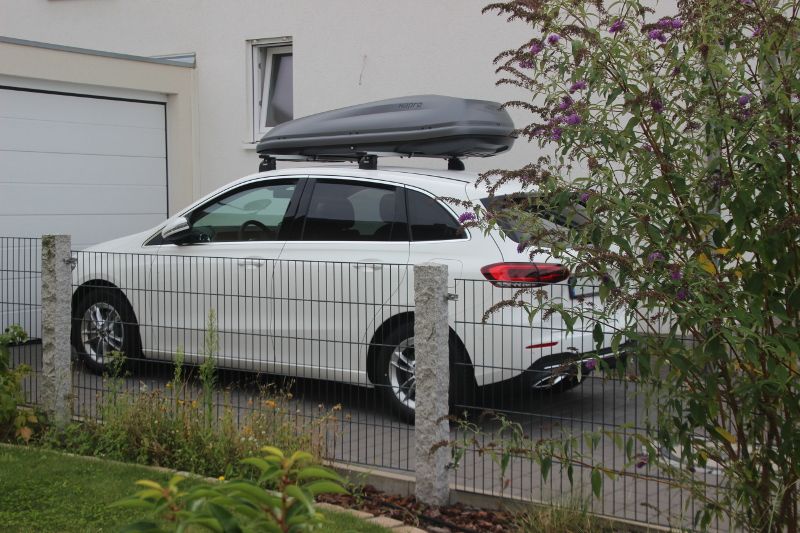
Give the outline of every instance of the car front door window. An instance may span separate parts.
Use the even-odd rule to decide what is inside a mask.
[[[296,187],[296,179],[273,184],[252,186],[237,190],[201,207],[192,213],[190,219],[192,230],[209,242],[272,241],[279,239],[280,229]]]

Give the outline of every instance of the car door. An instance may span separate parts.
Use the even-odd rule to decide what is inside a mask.
[[[299,199],[301,179],[295,177],[267,179],[249,182],[223,192],[184,215],[190,223],[190,236],[181,244],[161,244],[153,268],[154,293],[150,316],[154,331],[150,356],[172,358],[176,349],[183,349],[189,362],[200,362],[208,351],[209,313],[215,313],[217,340],[216,354],[220,366],[270,371],[280,364],[275,360],[274,343],[271,336],[274,327],[273,270],[285,242],[283,237]]]
[[[292,237],[287,241],[275,270],[276,311],[275,316],[276,351],[285,360],[290,353],[296,368],[286,370],[293,375],[366,384],[366,356],[371,330],[377,316],[386,318],[408,310],[408,265],[409,245],[402,188],[390,183],[344,178],[330,178],[321,176],[310,180],[305,189],[294,224]]]

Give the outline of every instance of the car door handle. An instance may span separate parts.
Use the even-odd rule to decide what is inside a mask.
[[[265,259],[257,257],[249,257],[238,260],[238,264],[242,266],[247,267],[264,268],[263,267],[266,261]]]

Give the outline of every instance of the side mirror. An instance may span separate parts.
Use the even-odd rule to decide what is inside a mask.
[[[188,220],[185,217],[181,216],[169,220],[162,230],[161,235],[164,240],[168,242],[174,242],[179,239],[186,236],[191,228]]]

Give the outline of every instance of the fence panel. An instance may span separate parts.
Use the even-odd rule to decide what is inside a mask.
[[[644,432],[648,422],[653,422],[659,398],[646,402],[646,391],[637,382],[634,364],[625,365],[624,374],[613,368],[623,361],[608,350],[597,352],[593,333],[592,306],[600,305],[592,287],[578,288],[565,283],[520,292],[518,288],[502,288],[482,280],[456,280],[457,301],[450,307],[454,328],[472,362],[478,387],[475,396],[461,396],[455,411],[471,424],[457,427],[454,440],[469,443],[455,475],[458,489],[493,493],[519,499],[585,508],[596,513],[651,524],[690,528],[696,509],[686,492],[676,488],[669,475],[646,463],[644,457],[629,462],[624,447],[613,441],[616,435],[624,442],[630,436]],[[564,461],[555,460],[546,477],[542,477],[542,468],[528,451],[539,442],[565,442],[571,437],[579,437],[572,443],[575,454],[571,476]],[[560,313],[539,313],[532,317],[528,311],[546,300],[558,302],[579,319],[570,334]],[[613,480],[604,476],[600,499],[593,496],[591,474],[594,466],[628,473]],[[504,473],[501,468],[500,447],[515,447]],[[696,474],[714,491],[717,476],[707,472]],[[613,320],[606,325],[603,346],[610,346],[608,332],[616,326]],[[600,437],[595,447],[581,435],[594,432]],[[633,453],[641,451],[637,444]]]
[[[11,364],[14,368],[24,364],[32,370],[22,383],[26,403],[33,405],[40,402],[38,378],[41,372],[41,358],[37,357],[41,330],[41,242],[39,238],[0,237],[0,331],[15,323],[22,327],[30,339],[28,343],[11,347]]]
[[[409,265],[275,260],[238,257],[199,257],[186,255],[124,254],[75,251],[77,262],[74,284],[77,305],[73,318],[73,330],[84,336],[77,341],[86,356],[75,368],[75,414],[93,419],[103,418],[103,408],[119,395],[176,394],[168,390],[179,353],[187,366],[183,371],[191,376],[188,386],[179,392],[181,402],[202,402],[202,382],[199,368],[212,354],[215,360],[217,385],[213,400],[214,418],[232,418],[241,426],[248,426],[255,416],[272,416],[285,427],[290,418],[297,431],[312,432],[327,459],[405,471],[413,470],[413,427],[394,418],[379,383],[375,387],[367,376],[367,362],[376,350],[393,348],[372,335],[380,324],[413,311]],[[111,344],[99,346],[91,320],[105,320],[114,309],[121,325],[107,338]],[[125,352],[125,367],[116,371],[97,363],[101,350]]]
[[[202,257],[178,254],[133,254],[75,251],[72,348],[84,355],[73,364],[74,416],[100,421],[121,397],[133,402],[155,397],[210,409],[211,417],[245,430],[256,427],[311,435],[311,443],[327,459],[396,471],[416,471],[414,425],[400,420],[392,397],[403,397],[407,403],[445,400],[418,397],[409,376],[413,377],[414,269],[404,264],[274,260],[239,257],[234,249],[228,256]],[[626,437],[643,431],[654,414],[630,364],[622,375],[609,369],[614,360],[596,353],[591,320],[576,321],[574,333],[568,334],[562,315],[552,314],[532,320],[524,306],[496,304],[520,299],[515,289],[498,287],[484,280],[455,280],[455,298],[450,304],[452,414],[463,421],[450,424],[451,443],[465,442],[466,452],[448,471],[457,489],[556,504],[584,503],[592,512],[657,525],[688,526],[695,510],[683,491],[673,488],[667,475],[646,463],[628,469],[631,475],[604,481],[601,499],[592,496],[591,467],[600,465],[616,470],[626,466],[625,452],[605,435],[594,448],[583,438],[574,443],[585,464],[575,466],[571,476],[557,460],[543,479],[540,465],[518,448],[503,469],[496,446],[511,437],[526,445],[600,430]],[[41,329],[41,247],[39,239],[0,238],[0,326],[18,322],[35,338]],[[595,304],[591,289],[551,284],[544,293],[530,292],[520,297],[532,307],[543,297],[561,299],[574,313]],[[12,348],[13,365],[28,364],[34,371],[25,381],[26,401],[40,404],[41,347],[33,343]],[[205,392],[201,365],[213,356],[215,369],[213,388]],[[696,473],[713,492],[719,481],[712,472]],[[176,360],[183,360],[181,380],[175,380]]]

